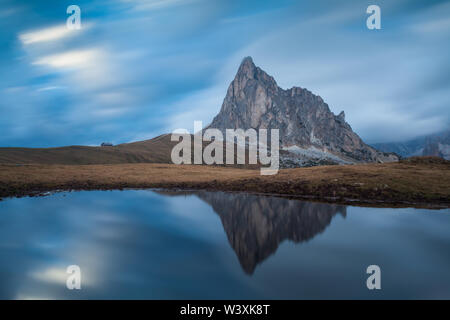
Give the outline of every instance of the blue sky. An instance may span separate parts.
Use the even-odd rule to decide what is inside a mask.
[[[193,129],[193,120],[202,120],[206,126],[219,110],[227,89],[243,57],[252,56],[255,63],[275,78],[281,88],[304,87],[321,96],[336,114],[343,110],[350,125],[367,142],[398,141],[446,129],[450,122],[450,49],[450,1],[367,1],[161,0],[40,1],[0,0],[0,146],[48,147],[66,145],[97,145],[104,141],[119,143],[148,139],[178,128]],[[81,8],[82,30],[68,30],[65,26],[67,17],[66,8],[74,3]],[[366,25],[366,9],[372,3],[381,7],[381,30],[367,30]]]

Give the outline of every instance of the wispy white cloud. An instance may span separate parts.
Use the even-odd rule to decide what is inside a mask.
[[[30,276],[32,278],[40,281],[65,285],[68,275],[64,267],[56,268],[57,267],[52,267],[50,268],[31,273]]]
[[[70,88],[74,92],[81,92],[95,91],[100,89],[104,90],[121,82],[122,78],[118,75],[122,74],[118,70],[120,65],[116,64],[113,56],[106,49],[93,47],[84,49],[72,50],[40,57],[36,57],[32,64],[47,69],[51,71],[60,73],[60,78],[59,82]]]
[[[38,65],[47,65],[56,68],[77,68],[86,67],[92,65],[101,60],[102,55],[101,51],[94,49],[90,49],[86,50],[78,50],[70,51],[58,54],[51,55],[40,58],[34,61],[33,64]]]
[[[36,91],[41,92],[49,91],[58,90],[66,89],[66,87],[60,86],[45,86],[47,87],[43,87],[36,90]]]
[[[19,38],[24,45],[28,45],[36,43],[54,41],[76,35],[83,31],[91,26],[90,24],[83,24],[82,29],[74,30],[68,29],[66,25],[59,25],[53,26],[19,34]]]

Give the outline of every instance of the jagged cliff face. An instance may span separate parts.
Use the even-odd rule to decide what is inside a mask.
[[[396,156],[382,153],[365,144],[357,134],[353,132],[350,126],[345,120],[344,111],[335,116],[321,97],[313,94],[306,89],[296,87],[286,90],[280,89],[274,79],[254,64],[251,58],[247,57],[243,60],[235,77],[229,87],[221,109],[209,127],[223,130],[240,128],[245,129],[280,129],[280,147],[302,156],[324,156],[341,162],[382,162],[398,160]]]

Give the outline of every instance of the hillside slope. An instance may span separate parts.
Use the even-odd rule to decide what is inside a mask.
[[[109,164],[132,163],[170,163],[170,155],[172,148],[177,142],[170,141],[170,135],[162,135],[153,139],[137,142],[108,147],[71,146],[54,148],[0,148],[0,163],[12,164],[65,164],[69,165],[82,164]]]
[[[171,157],[172,149],[179,141],[171,141],[171,134],[164,134],[152,139],[130,143],[122,144],[115,146],[94,147],[84,146],[72,146],[53,148],[0,148],[0,164],[39,164],[50,165],[54,164],[67,165],[113,164],[140,163],[156,163],[173,164]],[[247,165],[229,165],[236,167],[245,167],[250,168],[259,167],[259,165],[248,165],[248,152],[246,152],[244,161]],[[194,146],[193,137],[191,134],[191,163],[194,163]],[[239,155],[235,152],[235,164]],[[210,143],[208,142],[203,142],[203,148]],[[223,153],[225,162],[225,144]]]

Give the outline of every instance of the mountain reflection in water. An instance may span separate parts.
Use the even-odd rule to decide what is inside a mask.
[[[283,241],[288,240],[298,243],[308,241],[326,229],[335,215],[339,213],[344,217],[346,216],[346,206],[302,201],[283,198],[239,193],[211,192],[200,191],[198,192],[159,192],[160,194],[173,196],[180,195],[195,195],[210,205],[220,218],[230,244],[235,252],[244,271],[248,274],[253,274],[257,265],[274,253]]]

